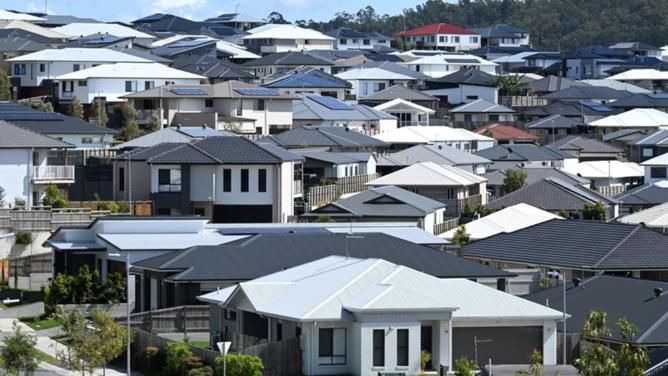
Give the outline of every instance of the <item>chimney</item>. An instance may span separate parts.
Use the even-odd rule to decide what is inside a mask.
[[[664,289],[656,287],[658,288],[654,288],[653,292],[654,292],[655,297],[658,298],[662,295],[663,291],[663,290]]]

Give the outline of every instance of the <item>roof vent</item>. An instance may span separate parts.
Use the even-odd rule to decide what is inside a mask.
[[[578,287],[579,285],[582,281],[580,278],[574,278],[573,277],[572,282],[574,286],[574,287]]]
[[[181,124],[177,124],[176,127],[177,129],[181,129]]]
[[[656,298],[660,297],[662,294],[664,289],[656,287],[658,288],[654,288],[654,294]]]
[[[438,145],[438,149],[441,150],[442,150],[442,145]]]

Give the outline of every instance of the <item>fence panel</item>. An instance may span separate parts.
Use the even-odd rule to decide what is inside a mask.
[[[459,218],[450,218],[452,219],[447,219],[445,222],[437,224],[434,225],[433,230],[433,234],[438,235],[439,235],[446,232],[451,230],[457,228],[459,224]]]
[[[368,188],[365,184],[378,178],[380,174],[376,173],[375,174],[361,175],[357,176],[343,177],[336,180],[335,184],[320,186],[314,186],[309,189],[307,195],[307,204],[306,209],[309,211],[325,205],[334,201],[342,195],[364,191]]]
[[[628,186],[620,185],[615,185],[613,186],[601,186],[594,188],[597,192],[609,197],[613,197],[619,194],[623,193],[627,190]]]
[[[130,316],[130,321],[131,327],[154,333],[199,332],[205,332],[209,331],[209,320],[210,314],[209,307],[205,305],[197,306],[183,306],[156,310],[132,314]],[[119,317],[116,321],[121,322],[126,321],[125,317]]]

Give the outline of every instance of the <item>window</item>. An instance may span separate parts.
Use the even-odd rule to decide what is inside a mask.
[[[666,167],[651,167],[650,172],[650,173],[651,178],[664,178],[664,180],[667,176],[667,171]]]
[[[472,115],[470,114],[465,114],[464,117],[464,121],[468,121],[468,122],[472,121]]]
[[[419,64],[415,66],[415,70],[418,72],[420,72],[420,65]]]
[[[453,199],[456,197],[455,190],[454,188],[447,188],[445,193],[446,195],[446,199],[449,200]],[[459,145],[457,145],[458,147],[459,149]]]
[[[144,84],[144,89],[147,90],[151,89],[155,87],[155,82],[153,81],[145,81]]]
[[[385,347],[385,329],[377,329],[373,331],[373,367],[384,367],[385,353],[384,355]]]
[[[178,169],[158,169],[158,192],[181,192],[181,171]]]
[[[102,142],[102,138],[100,137],[82,137],[81,139],[81,143],[84,144],[91,144],[100,143]]]
[[[223,192],[231,192],[231,185],[232,187],[231,178],[231,169],[224,169],[223,172]]]
[[[369,84],[368,82],[364,82],[362,88],[362,94],[363,96],[367,96],[369,93]]]
[[[63,93],[69,93],[73,92],[74,82],[72,81],[63,81],[62,85]]]
[[[236,105],[236,116],[242,116],[243,112],[243,103],[242,99],[238,99]]]
[[[25,75],[26,73],[26,64],[15,64],[14,67],[14,75]]]
[[[497,114],[492,114],[490,115],[489,116],[489,120],[492,121],[499,121],[499,115]]]
[[[258,172],[258,192],[266,192],[267,190],[267,170],[265,169],[259,169]]]
[[[213,99],[205,99],[205,107],[209,108],[213,107]]]
[[[132,92],[136,91],[137,87],[137,82],[135,81],[125,81],[125,92]]]
[[[263,99],[258,99],[253,101],[253,110],[258,111],[264,111],[265,109],[265,100]]]
[[[473,43],[478,43],[478,37],[472,36],[474,37],[470,37],[470,42]]]
[[[39,71],[41,72],[45,72],[45,64],[41,63],[40,65],[39,63]]]
[[[363,39],[363,45],[370,45],[370,40],[368,39]]]
[[[409,366],[409,329],[397,329],[397,366]]]
[[[642,151],[642,156],[645,157],[651,157],[655,154],[654,153],[652,148],[643,148]]]
[[[80,70],[81,68],[80,64],[73,64],[73,71],[75,72]]]
[[[118,172],[118,190],[122,192],[124,191],[125,185],[125,171],[124,167],[119,167]]]
[[[346,45],[347,43],[347,39],[340,39],[339,42],[340,45]]]
[[[382,83],[378,83],[377,86],[377,90],[375,91],[380,91],[385,89],[386,87],[386,85],[383,81]]]
[[[445,41],[445,36],[439,36],[439,41],[440,43],[444,43]]]
[[[87,87],[87,81],[85,80],[79,80],[77,83],[78,86],[81,87]]]
[[[478,98],[478,96],[476,95],[467,95],[466,98],[468,100],[477,100]]]
[[[460,41],[460,37],[458,36],[454,36],[453,38],[455,43],[459,43]]]
[[[249,170],[247,169],[241,169],[241,173],[240,190],[242,192],[249,192]]]
[[[346,328],[324,328],[319,330],[319,344],[318,352],[320,365],[339,365],[346,364]]]

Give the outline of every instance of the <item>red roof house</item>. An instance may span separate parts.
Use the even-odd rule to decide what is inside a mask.
[[[395,35],[399,36],[424,36],[441,34],[478,35],[478,33],[468,29],[453,25],[445,23],[437,23],[433,24],[427,25],[421,27],[405,31],[400,32]]]
[[[539,137],[533,134],[518,128],[511,126],[499,124],[489,124],[474,131],[476,133],[494,138],[501,144],[526,143],[533,143],[537,141]]]

